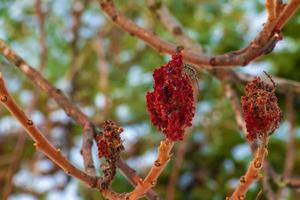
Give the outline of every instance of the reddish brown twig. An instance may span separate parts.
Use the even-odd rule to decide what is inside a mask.
[[[295,13],[298,9],[300,5],[300,0],[289,0],[289,3],[285,6],[283,7],[281,12],[276,22],[274,29],[277,30],[281,30],[283,27],[288,21]]]
[[[256,154],[253,160],[250,164],[245,175],[240,178],[240,180],[239,184],[233,193],[230,198],[230,200],[237,200],[244,199],[247,191],[251,184],[258,178],[266,156],[267,152],[268,136],[263,136],[262,138],[262,142],[257,150]]]
[[[191,134],[190,131],[186,130],[185,132],[183,141],[180,142],[177,150],[175,155],[176,159],[174,161],[173,167],[170,175],[166,191],[166,200],[172,200],[174,199],[176,184],[178,179],[179,173],[180,168],[184,159],[189,140]]]
[[[28,77],[32,82],[42,90],[46,91],[58,104],[66,113],[66,114],[72,118],[84,128],[83,141],[81,152],[83,154],[84,164],[85,171],[91,176],[96,176],[96,172],[92,158],[91,149],[93,142],[93,136],[95,132],[94,125],[82,111],[71,102],[61,91],[50,84],[50,82],[45,79],[41,74],[28,64],[17,54],[2,40],[0,38],[0,52],[5,57]],[[125,175],[131,175],[133,174],[127,171],[130,167],[124,163],[126,167],[120,167],[120,171],[121,169]],[[126,177],[131,179],[133,183],[137,184],[133,177]],[[151,199],[159,199],[159,196],[156,194],[155,198]],[[153,190],[152,193],[156,193]],[[150,198],[152,196],[147,196]]]
[[[83,145],[82,152],[85,155],[84,160],[85,169],[88,174],[95,176],[96,174],[95,168],[93,163],[91,151],[90,147],[92,146],[93,136],[92,132],[93,126],[85,114],[80,111],[77,107],[73,105],[67,97],[58,89],[52,86],[45,78],[40,75],[41,74],[29,65],[10,48],[4,41],[0,39],[0,52],[12,63],[19,69],[31,80],[40,88],[45,91],[63,108],[67,115],[71,117],[76,121],[82,126],[84,127],[84,131],[88,131],[83,134],[83,140],[85,141],[85,145]]]
[[[135,200],[141,197],[151,188],[155,186],[158,178],[168,163],[170,159],[170,152],[174,144],[174,142],[168,139],[164,139],[166,140],[161,141],[158,151],[158,154],[157,159],[154,163],[144,180],[140,180],[139,182],[132,192],[131,192],[127,195],[126,199],[131,200]]]
[[[59,149],[57,149],[51,144],[49,142],[43,135],[35,126],[32,120],[30,120],[20,108],[16,104],[8,92],[5,86],[2,74],[0,74],[0,93],[1,97],[0,98],[1,102],[10,112],[21,124],[26,131],[29,135],[34,141],[34,146],[39,149],[44,153],[67,173],[85,182],[91,186],[96,186],[96,178],[88,175],[74,167],[66,158],[64,158]]]
[[[275,7],[276,9],[275,4],[277,3],[273,0],[268,0],[264,1],[266,2],[266,7],[268,14],[268,19],[269,21],[273,21],[276,17],[276,12]]]
[[[287,92],[285,91],[290,91],[293,93],[300,93],[300,83],[296,81],[285,79],[284,78],[272,77],[272,78],[276,83],[276,92],[282,93],[284,94]],[[231,80],[237,80],[240,82],[245,84],[251,81],[251,79],[252,81],[254,76],[252,75],[247,74],[238,72],[233,74],[233,73],[229,72],[232,74],[230,74]]]
[[[257,36],[248,46],[240,50],[233,52],[227,53],[223,55],[214,56],[210,56],[198,53],[188,49],[183,49],[181,52],[186,62],[197,65],[198,69],[208,66],[226,66],[247,65],[249,62],[262,55],[269,52],[280,38],[282,37],[277,33],[288,19],[285,15],[291,16],[291,12],[293,14],[298,7],[293,4],[293,6],[289,6],[290,10],[283,10],[279,17],[273,22],[267,21],[261,32]],[[177,46],[162,39],[157,36],[152,32],[148,31],[137,25],[132,21],[122,14],[118,12],[112,0],[98,0],[104,12],[119,26],[126,31],[135,36],[146,42],[147,44],[160,52],[168,53],[169,54],[173,54],[177,52]]]
[[[41,151],[50,159],[62,169],[64,170],[66,174],[74,177],[80,180],[85,183],[90,187],[99,189],[104,196],[109,199],[115,200],[119,200],[124,199],[124,194],[118,194],[108,189],[104,189],[101,187],[102,183],[102,180],[97,178],[98,177],[91,176],[84,172],[80,170],[73,165],[64,157],[59,149],[55,148],[37,128],[34,124],[34,122],[28,118],[24,112],[18,107],[13,99],[6,89],[4,81],[1,72],[0,75],[0,101],[13,116],[17,119],[28,134],[34,141],[34,146]]]

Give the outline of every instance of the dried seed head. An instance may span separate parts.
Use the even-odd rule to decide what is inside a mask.
[[[278,126],[281,119],[281,112],[278,106],[277,102],[277,98],[275,95],[275,86],[270,85],[265,83],[257,76],[255,79],[246,85],[245,90],[245,95],[241,97],[243,111],[247,129],[248,133],[247,138],[248,140],[252,141],[258,138],[260,138],[267,134],[270,134],[276,130]]]
[[[102,129],[103,127],[103,131],[99,134],[96,135],[96,141],[98,149],[98,154],[99,158],[104,157],[111,160],[115,160],[118,159],[121,152],[124,148],[120,135],[122,132],[124,130],[115,123],[115,122],[108,120],[103,123]]]
[[[95,139],[97,144],[98,150],[98,157],[100,158],[104,157],[106,161],[106,162],[101,165],[101,169],[103,173],[103,175],[101,183],[101,188],[105,189],[109,187],[116,173],[116,163],[120,156],[121,151],[125,149],[124,148],[120,135],[122,133],[123,129],[120,127],[114,122],[110,120],[108,120],[103,123],[102,127],[103,131],[96,135]]]
[[[146,104],[152,123],[161,131],[171,140],[179,140],[183,139],[184,129],[192,125],[192,121],[195,111],[193,92],[192,85],[190,78],[183,72],[184,64],[183,66],[182,56],[179,54],[174,54],[171,61],[157,69],[155,69],[153,74],[154,82],[154,91],[147,93],[146,98]]]

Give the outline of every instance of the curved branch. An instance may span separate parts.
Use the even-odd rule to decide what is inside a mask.
[[[62,92],[62,91],[56,88],[37,71],[29,65],[17,54],[2,40],[0,38],[0,54],[4,55],[4,56],[31,80],[37,86],[42,90],[46,91],[58,104],[66,113],[68,116],[72,118],[84,128],[84,129],[83,140],[84,143],[82,147],[81,152],[83,154],[85,171],[92,176],[96,176],[96,172],[93,161],[92,156],[91,149],[93,142],[93,136],[95,132],[94,125],[85,114],[68,99]],[[125,175],[131,175],[131,173],[127,173],[127,171],[130,167],[124,163],[126,167],[119,166],[120,170],[122,170]],[[150,199],[159,199],[159,196],[152,190],[150,190],[152,194],[156,194],[155,198],[147,195]],[[137,184],[133,177],[129,176],[127,178],[131,180],[133,183]]]
[[[292,0],[288,6],[286,6],[290,9],[284,9],[277,19],[273,21],[267,21],[264,26],[262,30],[252,42],[248,46],[243,49],[221,55],[213,56],[198,53],[189,49],[183,49],[181,52],[185,61],[189,63],[197,65],[197,68],[212,67],[220,66],[224,67],[241,65],[244,66],[248,64],[249,62],[262,55],[270,52],[281,38],[280,34],[280,30],[284,24],[289,18],[298,8],[300,3],[299,0]],[[160,38],[152,32],[145,29],[137,25],[131,20],[122,14],[118,12],[114,5],[113,0],[98,0],[104,12],[120,27],[132,35],[134,35],[145,42],[150,46],[160,52],[168,53],[169,54],[173,54],[177,52],[178,48],[177,46]]]

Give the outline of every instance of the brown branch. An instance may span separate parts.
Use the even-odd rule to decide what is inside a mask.
[[[21,109],[17,106],[15,102],[10,95],[7,90],[1,73],[0,74],[0,93],[1,97],[0,98],[1,102],[12,115],[18,120],[29,135],[34,141],[34,146],[40,150],[44,153],[67,173],[81,180],[91,186],[95,187],[97,179],[86,174],[75,167],[62,155],[59,149],[57,149],[51,144],[49,142],[38,129],[37,129],[32,120],[29,119]]]
[[[204,52],[201,46],[194,41],[189,37],[188,37],[183,28],[180,22],[173,16],[172,15],[169,10],[163,3],[163,2],[156,0],[147,0],[148,5],[151,11],[155,12],[156,14],[159,18],[161,23],[165,26],[168,31],[174,35],[178,43],[180,43],[184,48],[188,48],[196,52],[200,53]]]
[[[258,178],[265,159],[265,157],[267,154],[267,152],[268,136],[262,136],[262,142],[257,150],[256,154],[253,160],[250,164],[245,175],[240,178],[240,182],[239,184],[229,199],[233,200],[237,200],[244,199],[247,191],[251,184]]]
[[[262,184],[263,190],[265,194],[267,199],[270,200],[274,200],[275,198],[274,192],[273,191],[269,182],[269,179],[272,177],[270,173],[273,169],[270,169],[271,166],[269,164],[265,159],[263,170],[264,170],[264,173],[262,179]]]
[[[288,138],[287,149],[285,157],[284,168],[282,176],[283,180],[291,176],[295,163],[296,148],[295,143],[295,121],[294,102],[294,96],[291,92],[287,92],[286,97],[286,105],[287,119],[289,128],[288,133]],[[276,197],[278,200],[282,199],[282,194],[284,187],[280,187],[277,192]]]
[[[176,160],[175,158],[173,166],[168,182],[168,184],[166,190],[166,200],[173,200],[174,198],[176,185],[179,174],[179,171],[185,156],[189,140],[191,134],[189,132],[191,131],[185,131],[184,137],[183,141],[180,142],[177,150],[175,156]]]
[[[8,199],[9,196],[13,188],[13,183],[12,181],[14,173],[16,172],[21,164],[23,150],[25,146],[26,139],[26,135],[21,132],[18,137],[18,142],[17,142],[15,151],[13,157],[14,159],[8,169],[6,179],[5,181],[6,183],[3,190],[3,199]],[[45,37],[44,22],[45,14],[42,10],[42,4],[41,0],[36,0],[35,4],[36,16],[37,14],[38,28],[40,33],[40,37],[39,39],[40,43],[39,68],[40,71],[43,71],[47,58],[47,49]],[[28,108],[30,114],[32,112],[36,104],[38,96],[37,97],[38,92],[36,90],[33,94],[33,97],[30,104]]]
[[[285,91],[290,91],[293,93],[300,93],[300,83],[296,81],[286,79],[275,77],[272,76],[272,78],[276,84],[276,92],[278,92],[284,94],[287,92]],[[244,84],[246,84],[252,80],[254,76],[252,75],[247,74],[238,72],[234,73],[232,70],[230,76],[231,76],[230,80],[234,81],[238,80],[240,82]]]
[[[292,173],[293,168],[294,168],[296,152],[295,139],[295,123],[294,96],[293,94],[288,92],[287,95],[286,104],[287,112],[286,110],[288,117],[287,115],[287,119],[289,126],[288,137],[287,150],[284,170],[283,175],[284,178],[290,177],[290,176]]]
[[[94,42],[93,43],[93,48],[97,55],[98,64],[99,76],[99,91],[101,91],[104,96],[104,105],[100,112],[99,116],[102,116],[102,118],[106,116],[111,107],[111,103],[109,97],[108,91],[109,81],[109,64],[107,61],[105,53],[105,49],[103,41],[103,33],[101,32],[99,32]],[[100,121],[104,120],[102,119],[98,120]]]
[[[174,144],[174,142],[167,139],[166,139],[162,141],[161,142],[158,150],[158,154],[157,159],[154,163],[144,180],[140,180],[139,182],[132,192],[131,192],[127,195],[126,199],[131,200],[135,200],[141,197],[151,188],[155,186],[158,178],[168,163],[170,159],[170,152]]]
[[[288,186],[294,188],[300,188],[300,178],[288,178],[290,179],[286,179],[285,181],[287,185]]]
[[[265,0],[266,4],[266,8],[268,13],[268,19],[269,21],[273,21],[276,17],[276,12],[275,7],[276,9],[276,4],[277,2],[273,0]]]
[[[5,85],[1,72],[0,74],[0,98],[1,102],[6,108],[19,122],[28,134],[34,141],[34,145],[37,149],[41,151],[51,160],[62,169],[63,169],[66,174],[74,177],[80,180],[85,183],[92,188],[97,188],[106,198],[114,200],[119,200],[123,199],[124,195],[122,194],[118,194],[108,189],[104,189],[101,187],[102,183],[102,179],[98,179],[96,176],[91,176],[77,168],[66,159],[62,154],[60,150],[55,148],[39,130],[34,124],[34,122],[26,116],[26,115],[20,107],[18,107],[14,100],[8,92]]]
[[[278,18],[276,23],[275,30],[281,30],[283,27],[288,21],[295,13],[298,9],[300,5],[300,0],[289,0],[289,3],[285,6],[284,7]]]
[[[273,48],[277,41],[281,39],[279,32],[283,25],[281,24],[289,19],[284,15],[290,15],[285,12],[295,13],[293,12],[298,9],[294,5],[289,7],[289,10],[284,9],[280,15],[276,20],[272,21],[267,21],[264,26],[262,30],[252,42],[246,47],[240,50],[216,56],[211,56],[203,54],[200,54],[189,49],[183,49],[181,52],[185,61],[189,63],[197,65],[197,69],[203,68],[208,66],[212,67],[213,66],[232,66],[241,65],[245,66],[251,61],[260,56],[266,53],[269,53]],[[134,35],[146,43],[153,48],[161,52],[172,54],[176,53],[178,48],[177,46],[162,39],[157,36],[152,32],[145,29],[137,25],[131,20],[122,14],[117,11],[114,4],[112,0],[98,0],[104,12],[120,27],[132,35]]]
[[[46,44],[46,38],[45,25],[45,20],[46,14],[43,10],[42,5],[42,1],[40,0],[36,0],[35,4],[35,8],[38,24],[39,35],[40,51],[39,50],[40,55],[39,68],[42,73],[46,65],[47,59],[47,54],[48,50]]]
[[[28,64],[17,54],[2,40],[0,38],[0,53],[9,61],[13,64],[31,80],[37,86],[42,90],[46,91],[58,104],[66,113],[70,117],[72,118],[79,124],[84,128],[83,139],[83,143],[81,151],[82,155],[83,153],[85,171],[91,176],[96,176],[96,172],[93,161],[92,156],[91,149],[93,142],[93,136],[95,132],[94,125],[82,111],[71,102],[71,100],[66,97],[62,92],[62,91],[56,88],[50,84],[50,82],[45,79],[41,74]],[[120,168],[124,174],[131,174],[127,172],[129,166],[126,168]],[[128,177],[129,179],[133,179],[133,177]],[[154,191],[151,192],[155,193]]]
[[[160,20],[162,24],[166,27],[168,31],[174,35],[177,40],[177,42],[185,47],[201,53],[201,46],[188,37],[186,33],[183,31],[184,29],[178,20],[173,16],[165,5],[161,1],[155,0],[147,0],[149,6],[152,11],[156,13]],[[222,79],[226,78],[226,81],[230,83],[235,83],[237,78],[241,82],[245,84],[252,80],[254,76],[245,74],[240,72],[236,72],[230,69],[223,70],[219,69],[212,70],[207,70],[214,75],[219,79]],[[296,93],[300,93],[300,83],[298,82],[282,78],[272,77],[276,83],[277,87],[276,88],[277,92],[286,93],[287,89],[291,90]],[[282,3],[280,0],[276,0],[275,7],[282,7]],[[245,132],[246,134],[245,129],[241,129]],[[181,31],[174,31],[179,30]],[[238,120],[238,123],[240,124]]]
[[[12,180],[13,176],[17,170],[20,165],[22,158],[23,151],[25,144],[26,139],[26,135],[22,132],[20,134],[19,132],[18,140],[16,145],[15,150],[13,154],[13,160],[8,169],[6,173],[5,185],[4,186],[2,195],[2,199],[8,199],[9,196],[12,190],[13,186]],[[0,75],[0,80],[1,78],[1,73]]]
[[[67,115],[71,117],[83,127],[87,130],[93,130],[93,124],[89,120],[87,116],[83,113],[62,93],[62,91],[56,88],[50,84],[50,82],[45,79],[41,74],[28,64],[9,47],[4,41],[0,39],[0,53],[2,54],[12,63],[19,69],[31,80],[41,89],[45,91],[59,104],[61,108],[63,108]],[[85,143],[83,146],[87,148],[82,148],[82,152],[85,154],[84,161],[85,171],[87,171],[90,175],[95,176],[96,174],[95,168],[93,163],[91,149],[86,147],[91,147],[92,140],[89,139],[94,137],[90,132],[85,132],[83,135],[83,139]]]
[[[116,166],[122,169],[122,173],[127,177],[129,182],[135,187],[140,181],[141,179],[136,173],[136,171],[130,168],[125,162],[120,159],[120,160],[117,161]],[[157,200],[161,199],[160,198],[157,193],[151,189],[146,192],[146,196],[150,199]],[[129,176],[131,178],[128,178]]]

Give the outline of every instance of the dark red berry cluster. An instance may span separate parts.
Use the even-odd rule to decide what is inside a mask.
[[[114,122],[110,120],[105,120],[102,126],[103,131],[96,135],[95,139],[97,144],[98,150],[98,157],[100,158],[104,157],[106,161],[106,163],[101,164],[101,168],[103,173],[103,175],[101,183],[101,188],[108,188],[114,177],[116,172],[116,163],[120,156],[121,151],[125,149],[122,143],[120,135],[123,131],[124,130],[120,127]]]
[[[124,130],[120,127],[114,122],[110,120],[105,120],[102,126],[103,131],[96,135],[96,141],[98,149],[98,157],[100,158],[104,157],[109,159],[113,159],[117,156],[119,156],[120,152],[125,149],[124,148],[121,139],[120,135],[123,131]]]
[[[153,74],[154,82],[154,91],[147,93],[146,98],[146,105],[149,112],[152,123],[161,131],[166,135],[166,137],[172,140],[179,140],[183,139],[184,129],[192,125],[192,119],[194,115],[195,111],[193,92],[192,85],[190,78],[183,72],[183,65],[182,56],[179,54],[174,54],[171,61],[157,69],[155,69]]]
[[[281,119],[281,112],[277,102],[277,98],[275,95],[275,86],[272,86],[264,82],[257,76],[255,79],[246,85],[245,90],[245,96],[242,96],[241,100],[242,102],[242,107],[248,133],[247,138],[248,140],[252,141],[257,138],[260,134],[270,134],[276,130]]]

